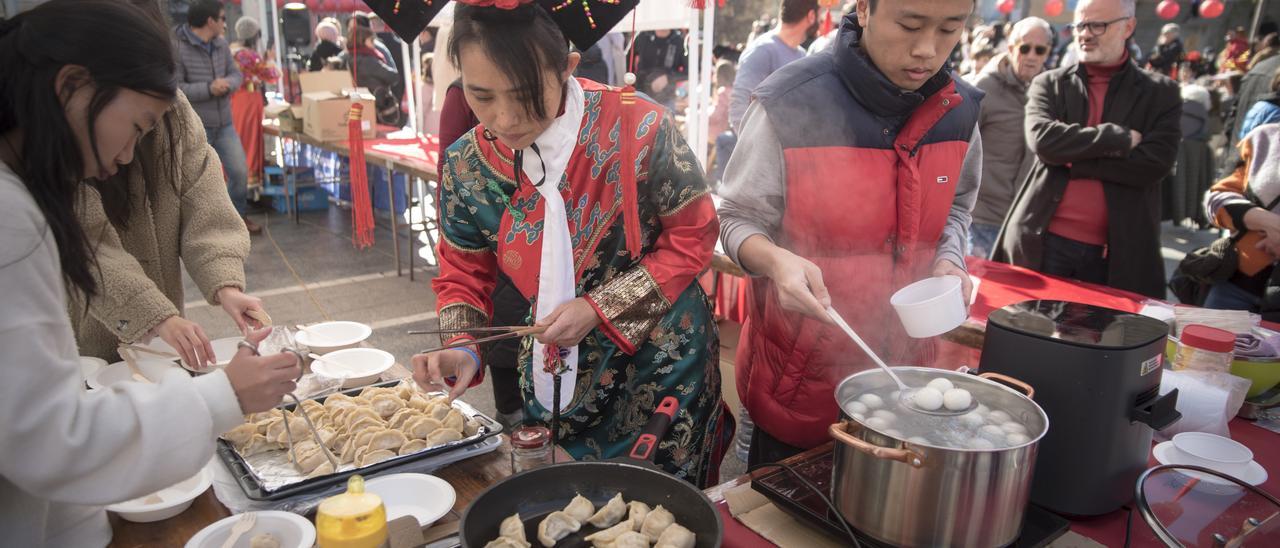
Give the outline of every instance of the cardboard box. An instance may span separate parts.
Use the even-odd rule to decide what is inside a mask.
[[[361,125],[364,137],[368,139],[376,138],[376,118],[374,97],[367,90],[359,89],[341,93],[327,91],[303,93],[303,133],[319,141],[340,141],[349,139],[348,118],[353,101],[357,101],[363,104]]]
[[[376,138],[376,123],[375,100],[370,92],[362,88],[353,89],[353,84],[350,73],[343,71],[319,71],[299,73],[299,81],[303,92],[301,109],[297,113],[303,120],[303,133],[320,141],[336,141],[348,139],[347,118],[353,100],[357,100],[364,105],[361,124],[365,138]]]

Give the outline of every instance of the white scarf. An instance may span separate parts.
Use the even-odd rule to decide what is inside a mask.
[[[537,188],[544,202],[544,226],[542,236],[541,263],[535,317],[538,321],[543,319],[559,306],[576,298],[576,278],[574,270],[573,251],[568,224],[564,199],[559,189],[572,155],[582,123],[584,108],[584,93],[579,83],[571,77],[566,86],[565,112],[552,123],[535,141],[542,158],[530,148],[524,149],[523,172],[535,183],[545,177],[545,183]],[[554,375],[544,371],[545,359],[544,345],[535,341],[533,352],[533,379],[536,399],[546,409],[551,410],[554,391]],[[563,411],[573,399],[578,368],[578,349],[576,345],[562,350],[568,352],[564,359],[569,369],[562,374],[559,407]]]

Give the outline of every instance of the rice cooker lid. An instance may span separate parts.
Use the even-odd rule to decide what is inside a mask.
[[[1006,306],[992,312],[988,318],[988,324],[1000,327],[1010,331],[1057,342],[1105,350],[1122,350],[1142,347],[1167,337],[1169,331],[1168,324],[1157,319],[1141,315],[1088,304],[1054,300],[1030,300]]]
[[[1137,481],[1135,503],[1144,520],[1160,540],[1171,546],[1208,546],[1214,544],[1214,535],[1220,535],[1229,541],[1249,539],[1241,546],[1274,545],[1280,533],[1280,500],[1238,478],[1197,466],[1170,464],[1148,469]],[[1189,515],[1195,526],[1187,527]]]

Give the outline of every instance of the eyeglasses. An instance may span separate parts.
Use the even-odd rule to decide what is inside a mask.
[[[1043,56],[1047,54],[1049,50],[1048,46],[1040,45],[1031,46],[1033,45],[1023,43],[1019,45],[1018,50],[1021,55],[1026,55],[1034,49],[1036,56]]]
[[[1098,22],[1086,22],[1076,23],[1072,25],[1074,31],[1078,34],[1088,34],[1095,37],[1105,34],[1111,25],[1121,21],[1129,20],[1129,15],[1108,21]]]

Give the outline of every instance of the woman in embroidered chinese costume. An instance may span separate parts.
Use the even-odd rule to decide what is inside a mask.
[[[633,93],[570,77],[579,60],[543,6],[518,0],[482,0],[458,4],[448,51],[453,63],[460,68],[466,100],[482,123],[448,149],[441,181],[440,274],[433,282],[442,330],[489,326],[491,292],[499,271],[507,275],[532,304],[532,319],[547,331],[523,342],[519,360],[526,421],[550,424],[554,369],[561,369],[559,444],[577,459],[606,459],[626,454],[657,405],[665,396],[676,396],[681,408],[668,434],[659,444],[656,460],[666,471],[700,485],[713,478],[719,463],[710,458],[721,419],[718,332],[705,294],[695,279],[709,264],[719,228],[708,186],[692,152],[661,107]],[[414,356],[415,377],[423,386],[444,387],[447,377],[454,398],[479,381],[481,359],[475,346]],[[443,341],[447,344],[477,337],[468,334]]]

